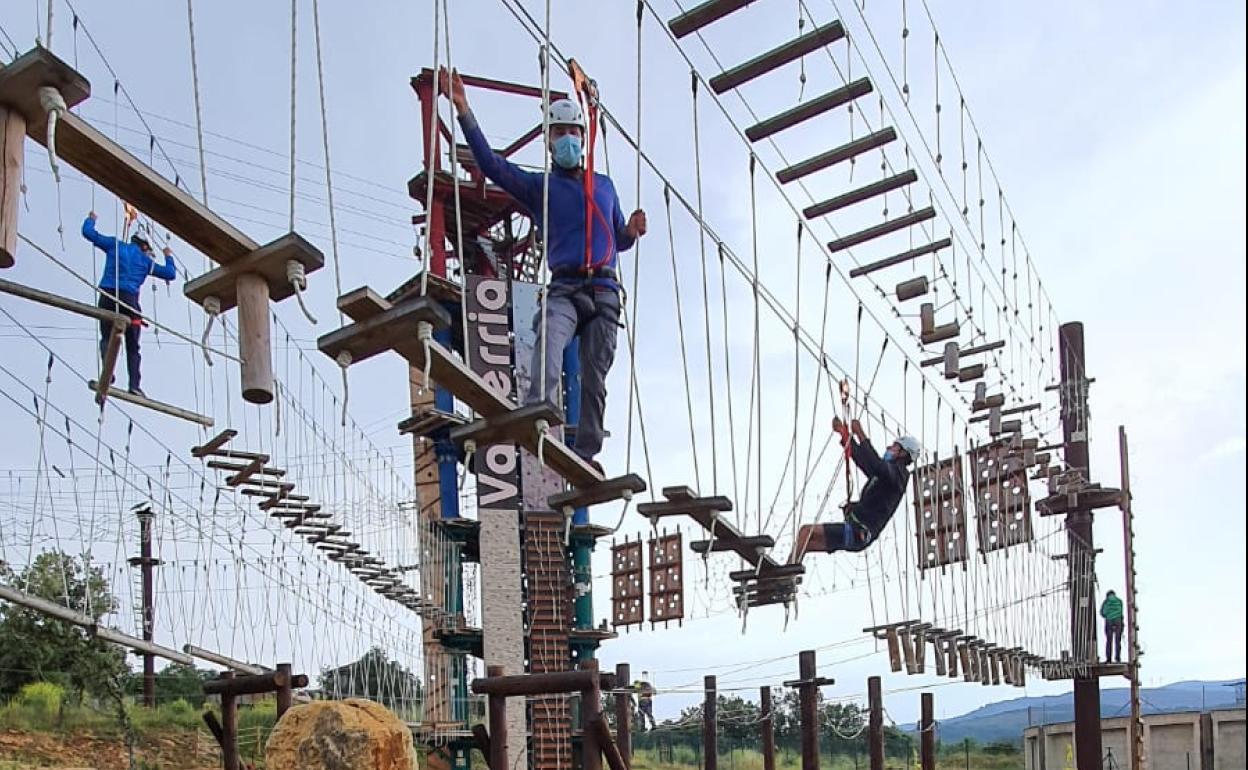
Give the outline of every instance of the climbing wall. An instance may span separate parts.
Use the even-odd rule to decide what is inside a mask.
[[[1018,453],[1012,452],[1008,441],[1001,441],[975,449],[971,456],[971,469],[976,507],[978,546],[981,554],[1032,541],[1031,502],[1026,468]]]
[[[913,477],[917,545],[920,569],[928,569],[966,561],[968,553],[966,526],[965,487],[962,455],[956,454],[950,458],[917,469]]]
[[[657,622],[682,621],[684,613],[683,590],[683,553],[681,532],[677,531],[670,534],[666,533],[652,537],[649,541],[650,599],[650,620],[652,629]]]
[[[612,626],[617,628],[643,624],[644,619],[644,608],[642,546],[641,540],[631,541],[627,539],[622,543],[612,545]]]

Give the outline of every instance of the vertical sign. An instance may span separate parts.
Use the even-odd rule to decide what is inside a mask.
[[[507,674],[519,674],[525,671],[523,621],[522,616],[519,471],[518,452],[514,443],[500,443],[477,448],[473,462],[476,469],[481,571],[483,642],[485,665],[502,665]],[[466,344],[470,366],[496,394],[513,401],[515,396],[509,284],[506,280],[468,275],[466,281],[465,308],[467,316]],[[513,736],[526,735],[524,699],[513,698],[507,701],[508,733]],[[524,740],[512,740],[508,747],[508,766],[522,767],[526,750]]]

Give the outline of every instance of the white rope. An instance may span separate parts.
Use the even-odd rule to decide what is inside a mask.
[[[209,352],[209,337],[214,323],[221,311],[220,299],[214,296],[204,298],[203,307],[208,316],[208,320],[204,329],[201,340],[201,346],[205,362],[208,366],[212,366],[213,362]]]
[[[296,128],[297,102],[296,98],[297,72],[297,8],[298,0],[291,0],[291,43],[290,50],[291,54],[290,79],[290,146],[289,159],[290,163],[289,212],[289,221],[288,230],[293,233],[295,229],[296,144]]]
[[[694,469],[696,487],[701,490],[700,473],[693,410],[693,398],[690,384],[688,360],[683,322],[683,313],[680,292],[680,286],[675,251],[670,202],[670,188],[665,187],[664,194],[666,213],[670,260],[672,271],[673,287],[683,375],[686,393],[686,402],[689,425],[692,458]]]
[[[707,283],[706,232],[704,228],[698,227],[701,262],[705,333],[706,337],[706,353],[709,411],[711,435],[712,473],[712,492],[718,492],[718,473],[715,392],[714,382],[711,374],[713,370],[712,351],[712,338],[710,320],[709,290]],[[691,77],[694,149],[695,174],[698,214],[700,220],[703,215],[702,172],[700,154],[700,133],[698,123],[698,80],[695,72]],[[664,195],[670,199],[670,191]],[[670,201],[668,215],[670,221]]]
[[[343,400],[341,422],[341,426],[346,426],[348,413],[347,408],[349,395],[348,384],[348,369],[352,362],[352,355],[348,350],[342,350],[335,359],[340,368],[342,378],[343,392]]]
[[[548,342],[548,296],[550,288],[548,284],[549,226],[551,156],[549,151],[550,135],[550,46],[551,0],[545,0],[545,25],[539,55],[539,62],[542,78],[543,142],[543,194],[541,228],[540,293],[539,297],[541,305],[539,368],[539,391],[544,401],[547,393],[546,375]],[[587,200],[584,205],[588,206],[593,204]]]
[[[456,255],[460,264],[461,286],[461,323],[466,339],[469,326],[468,319],[468,303],[466,299],[468,294],[468,273],[463,236],[463,216],[461,201],[458,155],[458,122],[453,115],[449,121],[451,137],[450,142],[450,171],[452,179],[456,226]],[[451,53],[450,12],[447,0],[443,0],[443,20],[446,45],[447,69],[454,73]],[[463,350],[464,367],[471,368],[471,344],[464,343]],[[437,115],[437,101],[435,97],[433,115]]]
[[[431,215],[435,176],[440,163],[437,150],[440,137],[438,130],[439,117],[437,109],[437,102],[439,87],[438,81],[440,70],[440,33],[439,16],[440,4],[434,0],[433,7],[433,53],[432,72],[435,79],[431,98],[433,102],[430,111],[431,117],[426,139],[425,173],[427,177],[426,184],[424,234],[424,267],[421,278],[421,296],[428,296],[428,281],[432,266],[432,222]],[[422,382],[421,386],[422,391],[429,386],[427,382]],[[442,248],[444,244],[438,243],[438,249]]]
[[[286,264],[286,277],[293,288],[300,308],[304,315],[311,324],[317,324],[317,320],[309,311],[304,301],[303,294],[307,287],[306,269],[303,263],[296,259],[289,259]]]
[[[204,205],[208,206],[208,191],[204,144],[204,139],[197,59],[197,51],[194,21],[193,0],[187,0],[187,13],[194,103],[201,184],[201,195]]]
[[[56,155],[56,127],[58,119],[68,109],[63,97],[55,87],[48,86],[38,88],[38,92],[41,108],[47,113],[46,146],[50,166],[56,185],[57,192],[58,234],[64,249],[64,231],[61,199],[62,191],[60,170]]]

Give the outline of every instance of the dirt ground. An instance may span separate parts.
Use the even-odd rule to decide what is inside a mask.
[[[0,730],[0,770],[24,770],[36,768],[56,768],[60,770],[126,770],[129,766],[124,741],[115,735],[108,736],[79,733],[66,735]],[[213,770],[221,765],[218,756],[202,733],[183,732],[143,738],[136,752],[139,767],[152,770]]]

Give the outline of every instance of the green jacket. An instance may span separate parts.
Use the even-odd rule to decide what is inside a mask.
[[[1123,605],[1121,600],[1115,595],[1106,597],[1100,609],[1100,613],[1103,618],[1108,621],[1113,621],[1122,620],[1123,616]]]

